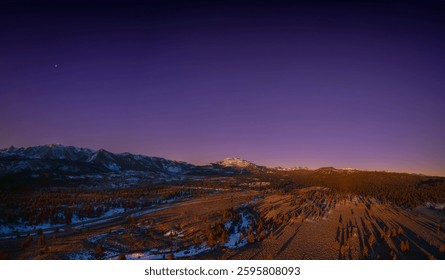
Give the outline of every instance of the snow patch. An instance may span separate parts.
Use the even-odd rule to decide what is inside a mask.
[[[183,231],[171,230],[167,231],[164,235],[166,237],[171,236],[184,237],[184,235]]]
[[[86,240],[91,243],[95,243],[101,239],[107,236],[109,234],[107,233],[101,233],[103,234],[99,234],[88,238]]]
[[[444,210],[445,208],[445,203],[438,203],[426,202],[425,205],[425,207],[432,209],[439,210]]]
[[[0,226],[0,234],[8,234],[15,233],[32,231],[42,229],[42,230],[54,227],[63,226],[65,225],[63,224],[54,224],[52,225],[47,223],[43,224],[35,225],[30,225],[26,222],[20,222],[16,224],[10,224],[6,225],[2,224]]]
[[[94,252],[90,251],[82,251],[74,253],[73,253],[67,256],[68,259],[71,260],[91,260],[95,259],[94,256]]]
[[[241,219],[239,224],[237,225],[232,225],[233,221],[226,222],[225,226],[228,230],[229,229],[233,226],[233,231],[231,231],[228,240],[224,245],[225,245],[225,247],[233,249],[238,248],[245,246],[248,242],[247,241],[247,237],[245,236],[243,237],[241,232],[244,230],[245,232],[253,223],[253,222],[249,216],[243,212],[242,214],[241,212]]]
[[[108,163],[104,164],[106,168],[108,168],[110,170],[115,171],[119,171],[120,169],[120,167],[115,163]]]
[[[194,256],[210,250],[212,249],[205,243],[200,244],[192,246],[183,250],[177,251],[176,252],[170,251],[160,251],[156,248],[149,251],[148,252],[134,253],[126,255],[126,260],[155,260],[164,259],[167,255],[172,254],[174,258],[178,258]]]
[[[169,166],[168,168],[167,166],[167,171],[171,173],[179,173],[183,170],[179,167]]]

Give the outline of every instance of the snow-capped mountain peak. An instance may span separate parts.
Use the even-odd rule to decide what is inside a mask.
[[[244,168],[256,167],[258,165],[253,164],[253,163],[243,159],[237,158],[225,158],[225,159],[216,163],[217,164],[225,167],[229,167]]]

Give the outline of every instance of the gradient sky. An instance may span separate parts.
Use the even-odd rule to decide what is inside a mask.
[[[362,169],[415,172],[445,176],[445,1],[382,1],[330,4],[317,1],[217,1],[177,3],[169,1],[148,1],[123,5],[113,1],[37,1],[2,1],[0,5],[0,146],[31,146],[52,143],[143,154],[203,164],[234,156],[267,166],[350,167]]]

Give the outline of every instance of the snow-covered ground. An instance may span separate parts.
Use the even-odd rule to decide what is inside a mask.
[[[17,233],[35,231],[40,230],[38,229],[44,230],[49,228],[62,227],[67,225],[65,224],[56,224],[44,223],[37,225],[29,225],[29,223],[20,221],[20,222],[13,224],[0,224],[0,235],[10,235],[1,237],[2,239],[6,239],[15,238],[17,235]],[[74,225],[73,228],[78,229],[84,227],[90,226],[96,224],[105,222],[111,219],[105,219],[103,218],[115,216],[116,214],[120,214],[125,212],[125,208],[114,208],[107,211],[102,215],[98,218],[80,218],[76,215],[73,215],[72,221],[71,225]],[[53,231],[43,231],[44,234],[48,234],[53,233]],[[90,221],[92,222],[81,225],[75,226],[77,224],[82,223]]]
[[[123,213],[127,210],[126,209],[121,207],[117,207],[119,208],[114,208],[110,209],[105,212],[98,218],[80,218],[76,215],[73,215],[72,222],[70,223],[75,224],[82,222],[97,220]]]
[[[150,209],[143,211],[132,214],[131,217],[138,217],[151,213],[167,209],[172,208],[165,206],[167,207],[163,207],[152,209]]]
[[[211,250],[210,245],[209,247],[205,241],[199,245],[194,245],[184,249],[176,251],[165,250],[161,250],[154,248],[146,252],[131,253],[126,255],[126,259],[131,260],[157,260],[166,258],[170,253],[175,258],[191,257]],[[228,241],[224,245],[225,247],[234,249],[235,248],[239,248],[247,244],[247,237],[242,237],[241,231],[245,231],[254,223],[250,216],[246,213],[242,211],[241,216],[240,223],[234,226],[233,221],[228,221],[225,225],[226,229],[232,228]],[[173,230],[169,230],[163,236],[181,236],[183,233],[180,231]],[[99,235],[98,238],[102,238]]]
[[[30,225],[26,222],[17,222],[19,223],[6,225],[4,224],[0,224],[0,234],[14,234],[13,236],[3,237],[2,239],[14,238],[17,235],[14,235],[21,232],[25,232],[32,231],[42,229],[42,230],[46,229],[60,226],[64,226],[64,224],[52,224],[47,223],[36,225]]]
[[[69,254],[67,257],[70,260],[90,260],[94,259],[94,252],[92,251],[79,251],[81,252],[77,252]]]
[[[61,227],[66,226],[66,224],[53,224],[45,223],[37,225],[29,225],[28,222],[20,222],[13,224],[0,224],[0,235],[4,235],[8,234],[11,236],[4,236],[0,239],[8,239],[16,237],[17,233],[48,229],[48,228]],[[76,214],[74,214],[71,222],[71,226],[76,229],[84,228],[90,226],[107,222],[113,219],[114,216],[121,214],[127,211],[125,208],[119,207],[110,209],[103,213],[100,217],[90,218],[85,217],[80,219]],[[132,214],[131,217],[137,217],[145,215],[151,213],[163,210],[170,208],[171,207],[159,207],[161,208],[150,209]],[[165,204],[174,202],[180,199],[175,197],[167,200],[161,201],[157,204]],[[44,232],[45,234],[49,234],[49,232]],[[110,217],[107,219],[105,218]]]
[[[426,202],[425,205],[425,207],[434,209],[439,210],[444,210],[445,208],[445,203],[438,203]]]
[[[167,255],[172,254],[174,258],[178,258],[194,256],[210,250],[211,249],[205,242],[199,245],[194,245],[186,249],[173,252],[174,251],[168,251],[164,250],[160,251],[156,249],[153,249],[147,252],[127,254],[125,259],[132,260],[157,260],[166,258]]]

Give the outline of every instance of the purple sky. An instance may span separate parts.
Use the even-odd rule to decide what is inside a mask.
[[[165,1],[152,1],[148,4],[117,5],[109,1],[101,3],[74,1],[64,6],[47,2],[37,4],[2,1],[0,9],[0,146],[29,146],[52,143],[92,148],[104,148],[113,152],[131,152],[203,164],[234,156],[268,166],[349,167],[362,169],[416,172],[445,176],[445,1],[424,1],[388,1],[335,5],[301,1],[297,4],[275,1],[261,3],[254,1],[217,1],[213,4],[193,3],[181,4]]]

